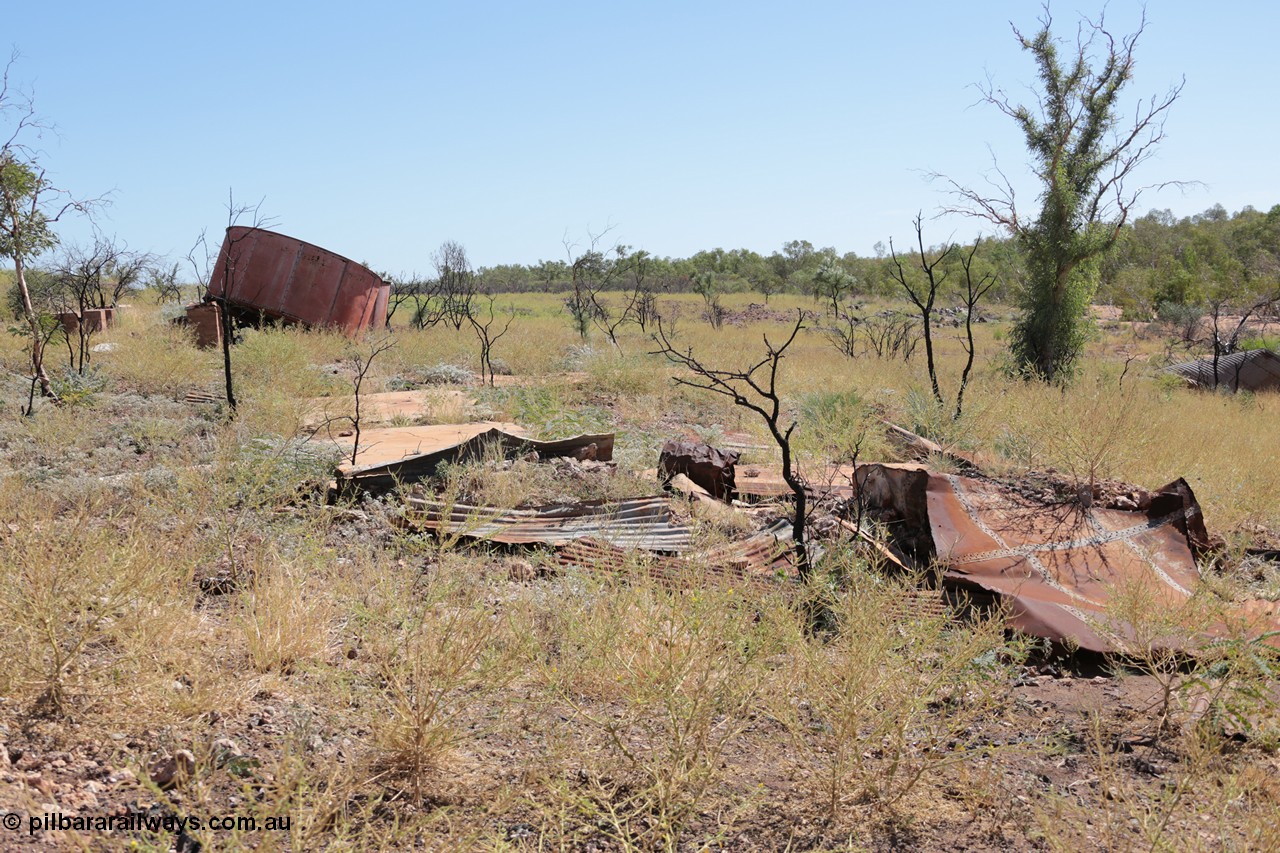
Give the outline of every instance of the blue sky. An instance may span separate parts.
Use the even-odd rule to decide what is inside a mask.
[[[112,191],[100,228],[137,248],[182,256],[203,227],[220,234],[228,188],[277,219],[277,229],[391,272],[430,269],[429,255],[445,238],[461,241],[479,265],[564,257],[562,239],[613,225],[610,237],[660,255],[684,256],[705,247],[745,247],[768,253],[792,238],[870,255],[877,240],[907,240],[914,211],[934,212],[946,199],[922,174],[937,170],[969,183],[980,181],[992,149],[1011,176],[1025,175],[1027,158],[1012,122],[978,100],[975,84],[989,76],[1016,95],[1034,80],[1034,67],[1012,38],[1009,22],[1033,30],[1040,10],[1034,3],[835,2],[461,3],[105,3],[4,1],[0,37],[22,53],[11,77],[33,91],[39,113],[57,125],[59,135],[41,140],[44,163],[59,183],[86,197]],[[1277,158],[1280,9],[1260,2],[1202,3],[1151,1],[1129,105],[1186,77],[1186,86],[1167,123],[1168,140],[1140,177],[1147,181],[1196,180],[1205,187],[1148,195],[1142,205],[1189,215],[1212,205],[1269,207],[1280,202]],[[1107,23],[1127,33],[1138,21],[1139,3],[1111,0]],[[1099,8],[1057,2],[1052,11],[1064,34]],[[941,220],[928,226],[934,241],[977,233],[976,222]],[[84,239],[88,226],[70,222],[64,239]]]

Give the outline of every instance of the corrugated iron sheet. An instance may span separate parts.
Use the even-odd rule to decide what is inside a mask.
[[[409,501],[410,521],[433,531],[506,544],[537,544],[560,547],[574,540],[590,538],[613,547],[674,554],[687,552],[691,546],[690,528],[675,519],[667,496],[644,497],[614,502],[599,501],[512,509],[503,509],[458,503],[448,504],[421,496],[410,496]]]
[[[639,575],[669,586],[685,586],[693,579],[715,578],[728,583],[776,586],[779,580],[794,578],[796,574],[789,541],[790,524],[780,522],[743,541],[677,557],[638,553],[592,538],[575,539],[556,549],[558,562],[562,565],[615,574]]]
[[[315,245],[289,236],[258,228],[233,226],[228,228],[211,277],[208,292],[210,297],[224,297],[230,305],[290,321],[318,327],[334,327],[351,336],[385,324],[389,287],[378,275],[362,265]]]
[[[1219,388],[1232,391],[1280,391],[1280,356],[1267,348],[1233,353],[1219,357],[1215,381],[1215,370],[1212,357],[1168,367],[1165,371],[1181,376],[1195,386],[1210,389]]]

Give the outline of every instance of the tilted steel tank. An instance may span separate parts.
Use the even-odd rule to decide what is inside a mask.
[[[362,265],[313,244],[282,234],[258,228],[234,226],[228,228],[214,268],[208,290],[209,298],[224,298],[229,307],[311,326],[337,328],[351,337],[385,324],[390,287],[376,274]]]

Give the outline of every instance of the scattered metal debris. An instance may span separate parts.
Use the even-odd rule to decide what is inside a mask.
[[[733,450],[726,451],[718,449],[707,444],[673,440],[665,443],[661,449],[658,466],[659,476],[666,485],[675,475],[684,475],[694,484],[715,498],[727,501],[733,498],[735,490],[735,466],[741,454]]]
[[[1012,629],[1063,646],[1098,652],[1121,652],[1137,632],[1115,605],[1121,590],[1140,589],[1154,607],[1176,606],[1188,600],[1201,583],[1196,559],[1215,550],[1192,489],[1181,479],[1153,492],[1110,482],[1097,489],[1056,491],[1039,482],[1006,483],[977,474],[974,459],[960,456],[952,460],[969,475],[941,473],[920,464],[827,465],[821,477],[809,477],[810,490],[829,510],[815,520],[813,535],[822,538],[852,536],[880,566],[909,572],[938,567],[941,589],[923,590],[911,613],[924,606],[959,612],[998,603]],[[544,546],[553,549],[560,564],[614,573],[639,574],[669,585],[709,576],[750,584],[796,578],[787,520],[768,510],[772,498],[788,499],[790,492],[770,466],[738,465],[739,454],[692,442],[666,442],[657,471],[670,493],[611,501],[581,501],[506,509],[446,501],[421,489],[409,496],[405,522],[442,536],[514,546]],[[514,424],[485,423],[366,431],[356,465],[340,466],[340,479],[363,488],[425,480],[443,463],[477,459],[496,448],[507,458],[611,460],[614,435],[591,435],[550,442],[531,440]],[[671,492],[766,521],[766,528],[738,541],[699,552],[692,529]],[[1255,635],[1280,628],[1280,614],[1272,602],[1234,604],[1233,616],[1250,622]],[[1194,638],[1168,638],[1169,646],[1191,648]],[[917,450],[925,440],[893,427]],[[757,510],[734,496],[766,501]],[[1228,626],[1221,624],[1208,633],[1226,635]]]
[[[586,537],[572,540],[556,549],[557,560],[562,565],[615,574],[634,571],[669,586],[687,585],[690,581],[710,577],[741,584],[777,586],[779,579],[793,579],[796,575],[790,541],[790,523],[780,520],[747,539],[722,546],[677,556],[664,556],[650,553],[637,557],[636,553],[606,542]]]

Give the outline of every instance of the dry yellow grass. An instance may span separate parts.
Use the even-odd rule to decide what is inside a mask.
[[[199,832],[208,849],[455,849],[954,848],[1277,849],[1275,737],[1238,746],[1174,701],[1156,747],[1116,751],[1157,725],[1150,701],[1182,687],[1147,675],[1040,686],[1020,665],[1028,649],[992,623],[966,625],[901,606],[909,580],[888,581],[845,554],[813,588],[787,595],[700,578],[675,591],[626,572],[619,578],[548,568],[552,560],[435,541],[388,522],[396,504],[324,505],[327,462],[301,450],[304,398],[349,393],[344,338],[295,330],[252,331],[234,352],[240,415],[178,402],[190,388],[220,389],[219,363],[142,303],[103,339],[119,346],[94,361],[101,382],[74,405],[14,415],[24,382],[7,382],[0,422],[0,656],[0,737],[21,766],[0,769],[0,808],[39,808],[43,796],[69,805],[87,787],[78,761],[102,762],[99,812],[135,799],[191,815],[292,816],[287,833]],[[1134,363],[1122,383],[1118,344],[1158,354],[1159,342],[1124,333],[1098,339],[1081,380],[1063,391],[1004,378],[999,324],[985,324],[965,419],[953,425],[929,403],[922,352],[909,362],[843,357],[816,331],[801,333],[780,378],[804,463],[846,459],[860,440],[862,462],[891,452],[874,419],[882,415],[951,445],[985,453],[1001,471],[1053,467],[1073,477],[1116,477],[1148,486],[1187,476],[1215,533],[1261,524],[1280,531],[1280,398],[1203,395],[1169,385]],[[494,353],[530,384],[470,392],[484,412],[518,418],[545,435],[617,428],[622,467],[650,468],[662,439],[683,430],[715,439],[740,431],[767,445],[760,421],[722,398],[672,384],[675,372],[633,328],[613,347],[596,334],[584,348],[551,296],[500,298],[522,313]],[[443,363],[478,367],[469,334],[396,327],[397,346],[374,362],[368,390],[382,390]],[[683,297],[677,340],[718,366],[745,366],[761,355],[761,334],[785,335],[785,321],[712,329],[697,319],[697,300]],[[522,462],[488,478],[480,467],[455,471],[451,485],[508,505],[546,483],[538,466]],[[193,752],[197,771],[176,796],[119,777],[179,748]],[[1252,646],[1224,646],[1214,690],[1265,695],[1275,682],[1247,665]],[[36,840],[46,848],[168,849],[172,839],[67,835]],[[938,346],[944,393],[954,395],[960,350],[955,330],[943,329]],[[704,514],[693,524],[703,545],[718,542],[742,520]],[[587,496],[614,497],[648,484],[621,473]],[[4,339],[0,361],[21,373],[22,348]],[[772,300],[781,309],[813,306],[795,297]],[[65,787],[39,790],[31,772]]]

